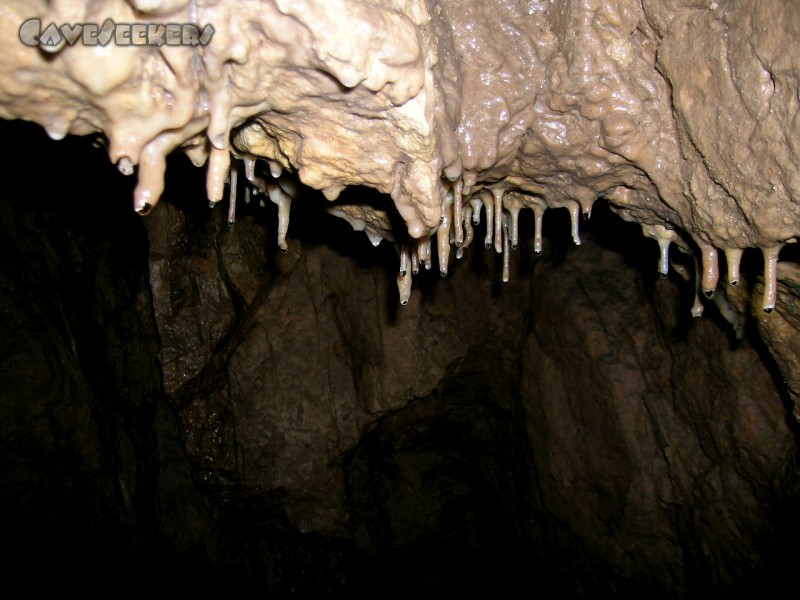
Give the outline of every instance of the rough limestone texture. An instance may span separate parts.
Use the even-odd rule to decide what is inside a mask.
[[[2,499],[5,553],[74,574],[83,563],[146,588],[166,572],[177,589],[341,595],[390,590],[496,591],[538,585],[547,595],[669,597],[776,593],[795,573],[798,518],[796,406],[800,398],[799,281],[792,245],[762,278],[758,249],[773,250],[797,237],[800,8],[788,1],[621,0],[256,2],[11,0],[0,7],[0,118],[34,120],[54,138],[91,134],[128,180],[72,139],[52,144],[28,127],[2,123],[21,151],[9,164],[16,183],[3,193],[2,346]],[[43,22],[211,22],[217,31],[207,47],[27,47],[16,39],[22,20],[38,16]],[[324,210],[351,203],[371,207],[347,212],[387,224],[411,264],[423,264],[407,306],[397,306],[395,250],[385,242],[376,249]],[[467,245],[469,214],[481,200],[486,244],[512,261],[505,287],[499,257],[471,250],[448,266],[450,241]],[[523,212],[520,250],[506,250],[519,207],[546,212],[545,259],[534,260],[531,213]],[[677,246],[669,281],[655,280],[656,246],[613,216],[640,224],[646,235]],[[274,200],[295,194],[288,253],[277,253]],[[18,181],[39,181],[43,175],[72,184],[38,202]],[[233,229],[226,208],[226,179],[247,170]],[[569,247],[567,215],[592,214],[579,249]],[[142,224],[111,208],[130,199],[141,214],[152,210],[166,188],[164,201]],[[737,250],[745,250],[740,277],[719,277],[718,254],[738,269]],[[177,149],[206,169],[204,186],[186,164],[165,157]],[[287,191],[284,169],[325,195]],[[693,302],[708,319],[689,319]],[[439,268],[424,254],[432,241]]]
[[[736,283],[742,250],[761,247],[765,256],[764,311],[776,305],[778,253],[784,244],[794,242],[800,228],[796,198],[800,197],[798,114],[800,8],[787,1],[635,0],[426,1],[422,0],[257,2],[107,0],[89,3],[73,0],[28,3],[18,0],[5,3],[0,13],[0,117],[35,120],[56,140],[67,134],[103,133],[109,157],[123,173],[136,175],[133,207],[144,215],[154,207],[163,192],[167,154],[184,150],[196,165],[207,164],[206,197],[216,203],[224,198],[229,172],[245,169],[249,185],[280,202],[276,179],[286,169],[334,202],[347,186],[368,186],[390,196],[393,203],[372,216],[394,224],[384,237],[402,242],[406,259],[426,263],[431,240],[442,272],[448,271],[449,243],[469,244],[464,216],[476,202],[493,204],[495,229],[486,241],[503,253],[503,219],[522,209],[566,208],[589,215],[596,199],[603,196],[623,218],[639,222],[648,236],[698,255],[695,278],[709,298],[720,284]],[[212,25],[214,33],[206,45],[88,45],[81,42],[35,47],[18,40],[21,23],[38,17],[41,26],[97,22]],[[400,274],[402,298],[409,294],[411,278]],[[516,219],[511,218],[509,235],[516,240]]]
[[[800,363],[797,358],[800,354],[800,340],[797,335],[800,330],[800,307],[798,303],[800,296],[800,273],[795,263],[779,263],[778,273],[779,291],[786,302],[776,308],[776,319],[770,319],[768,315],[759,314],[757,310],[752,310],[757,316],[758,329],[779,366],[790,396],[794,404],[794,417],[800,422],[800,395]],[[757,293],[761,289],[756,288]]]
[[[669,283],[658,280],[653,287],[643,287],[637,275],[624,267],[621,256],[606,252],[597,262],[582,252],[571,254],[557,269],[536,268],[533,279],[543,292],[534,298],[531,311],[537,316],[525,341],[520,392],[543,500],[558,519],[569,523],[586,543],[588,552],[605,557],[635,581],[638,573],[653,572],[676,586],[723,591],[723,596],[738,593],[736,570],[754,568],[765,556],[752,550],[769,544],[760,525],[742,516],[755,506],[773,504],[777,492],[770,471],[782,472],[784,458],[795,454],[795,442],[787,427],[786,405],[772,385],[771,376],[751,347],[731,351],[729,340],[707,319],[685,330],[674,313],[675,291]],[[600,519],[607,536],[580,534],[580,530],[595,530]],[[611,309],[622,298],[638,309]],[[619,535],[631,539],[623,548],[609,541]],[[602,481],[589,475],[603,471]],[[567,323],[581,323],[580,327],[563,326]]]
[[[134,207],[144,212],[157,202],[163,187],[165,154],[184,148],[199,165],[208,160],[208,198],[220,201],[231,158],[264,158],[298,173],[303,182],[333,198],[347,185],[366,185],[390,194],[412,237],[422,237],[437,227],[450,181],[458,183],[465,197],[491,185],[526,191],[553,206],[577,201],[586,211],[599,195],[609,197],[618,209],[646,224],[661,224],[701,243],[724,249],[774,246],[798,235],[797,101],[799,9],[785,0],[741,1],[532,0],[528,2],[385,0],[378,2],[147,2],[113,0],[85,5],[77,0],[50,3],[9,2],[2,8],[3,78],[0,82],[0,115],[39,121],[53,137],[102,131],[108,139],[109,157],[127,172],[138,166]],[[210,44],[203,46],[87,46],[79,43],[46,53],[18,42],[19,24],[35,16],[44,24],[79,22],[194,22],[216,28]]]
[[[71,159],[56,166],[53,174],[74,184],[61,195],[24,203],[27,186],[11,185],[2,204],[4,345],[2,366],[4,551],[69,575],[88,556],[110,576],[133,579],[143,588],[162,580],[176,589],[353,595],[388,586],[394,590],[512,591],[532,580],[544,595],[692,596],[775,589],[791,575],[798,529],[796,444],[785,387],[751,325],[743,341],[713,308],[698,322],[688,316],[694,286],[677,276],[661,281],[651,268],[655,250],[634,225],[621,223],[604,205],[597,208],[580,248],[571,247],[565,211],[545,228],[545,258],[531,260],[531,238],[513,255],[510,282],[499,285],[500,263],[492,252],[470,252],[444,280],[427,270],[407,306],[399,308],[392,284],[395,253],[386,243],[376,248],[326,211],[323,198],[304,199],[320,213],[298,219],[286,255],[274,249],[275,213],[252,202],[232,228],[223,211],[200,207],[191,200],[202,184],[192,166],[177,163],[164,205],[143,223],[107,198],[131,191],[125,179],[97,161],[100,152],[76,141],[52,143],[22,124],[4,124],[8,133],[34,149],[68,143],[77,164],[98,164],[91,177],[76,177]],[[14,167],[21,184],[34,178],[39,166],[19,154]]]
[[[168,588],[176,580],[169,572],[197,571],[197,580],[180,582],[183,589],[203,588],[204,578],[197,564],[207,564],[214,533],[203,499],[198,495],[173,409],[165,402],[157,356],[159,348],[148,281],[147,244],[142,224],[126,210],[116,210],[106,194],[131,191],[107,165],[97,161],[90,177],[73,186],[76,166],[90,164],[97,156],[82,139],[65,140],[67,159],[55,162],[49,172],[55,183],[46,194],[31,196],[30,182],[42,179],[39,166],[27,158],[49,141],[45,135],[20,123],[3,123],[3,137],[18,140],[20,153],[9,160],[13,176],[4,184],[0,199],[0,249],[5,257],[0,266],[0,310],[2,326],[0,349],[0,549],[9,583],[51,593],[68,585],[101,592],[113,581],[128,581],[132,589],[144,592],[152,581],[142,571],[161,577]],[[32,564],[49,575],[31,579]]]

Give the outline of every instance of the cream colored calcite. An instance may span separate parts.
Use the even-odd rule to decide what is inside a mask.
[[[187,149],[197,165],[208,161],[208,197],[213,201],[221,200],[231,152],[234,156],[267,158],[296,171],[304,183],[322,189],[341,189],[346,185],[367,184],[391,195],[414,236],[424,235],[438,223],[443,190],[438,179],[442,170],[434,119],[438,91],[429,66],[436,61],[426,36],[427,7],[423,2],[227,2],[147,3],[150,13],[141,13],[122,0],[98,2],[59,2],[49,10],[45,3],[9,2],[0,10],[4,37],[0,91],[0,117],[33,119],[43,125],[53,137],[102,131],[107,136],[111,161],[137,165],[138,182],[133,206],[144,213],[156,203],[163,189],[165,156],[178,148]],[[22,44],[17,37],[20,24],[36,16],[45,24],[106,21],[210,24],[216,29],[211,43],[201,47],[168,47],[66,46],[53,56]]]
[[[329,214],[345,219],[356,231],[364,231],[373,246],[378,246],[381,241],[385,239],[391,241],[395,240],[391,222],[385,211],[366,204],[338,204],[328,209]]]
[[[687,182],[691,191],[694,227],[716,244],[737,247],[766,246],[795,237],[798,229],[797,199],[799,188],[797,128],[800,108],[797,91],[800,80],[800,5],[782,0],[767,0],[758,2],[736,1],[710,2],[701,7],[688,6],[672,13],[655,2],[643,2],[663,38],[659,50],[659,63],[673,87],[673,107],[676,120],[680,125],[681,141],[689,166]]]
[[[143,214],[156,204],[162,191],[166,154],[183,149],[197,165],[207,163],[208,200],[222,200],[229,169],[244,160],[251,177],[255,159],[266,159],[274,176],[287,169],[334,201],[346,186],[366,185],[390,195],[412,239],[409,261],[430,268],[430,237],[443,227],[436,241],[441,273],[447,273],[450,241],[461,247],[469,233],[464,224],[467,205],[476,220],[485,207],[486,245],[504,253],[504,221],[509,213],[509,244],[517,246],[517,211],[530,207],[537,215],[536,251],[541,251],[541,218],[547,207],[571,210],[574,242],[579,243],[578,212],[590,215],[595,199],[605,196],[619,215],[639,222],[660,242],[662,275],[667,272],[669,244],[695,249],[701,258],[700,287],[712,297],[719,278],[718,250],[730,258],[728,282],[738,283],[738,260],[744,247],[766,248],[772,273],[780,245],[794,241],[799,231],[800,153],[800,4],[783,0],[746,1],[658,0],[438,0],[239,0],[227,2],[194,0],[61,0],[50,3],[9,0],[0,7],[0,117],[36,120],[54,137],[101,132],[107,137],[109,157],[124,172],[138,176],[133,206]],[[209,45],[142,47],[68,45],[49,53],[18,41],[19,25],[34,16],[44,23],[127,22],[211,24],[216,31]],[[763,307],[773,307],[775,286],[768,285]]]

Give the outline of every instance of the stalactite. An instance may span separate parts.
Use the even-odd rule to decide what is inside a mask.
[[[236,204],[238,181],[238,170],[235,165],[230,172],[229,204],[228,219],[228,224],[232,226],[235,222]]]
[[[494,246],[495,252],[499,254],[503,252],[503,221],[502,217],[503,213],[503,197],[506,190],[506,186],[496,186],[491,189],[494,201]]]
[[[778,256],[784,244],[779,244],[765,248],[761,248],[764,255],[764,291],[762,307],[766,313],[770,313],[775,308],[777,293],[777,270]]]
[[[437,239],[439,268],[441,276],[446,277],[448,273],[451,239],[451,228],[453,216],[451,210],[453,205],[449,200],[445,205],[442,212],[442,221],[437,231]]]
[[[703,292],[706,297],[711,298],[717,285],[719,277],[718,262],[718,253],[716,248],[708,244],[699,244],[702,254],[702,270],[701,287]]]
[[[732,286],[737,286],[740,278],[740,272],[739,274],[741,260],[743,253],[742,249],[729,248],[724,250],[728,266],[728,283]]]
[[[453,201],[452,205],[453,209],[452,226],[454,229],[454,242],[456,247],[460,248],[464,240],[463,219],[462,193],[463,189],[463,181],[459,178],[451,187],[453,197]]]
[[[267,189],[270,200],[278,206],[278,245],[281,251],[288,252],[288,246],[286,240],[289,225],[292,197],[277,183],[272,182],[268,184]]]
[[[484,190],[481,194],[484,200],[483,204],[485,212],[485,218],[486,234],[484,244],[486,249],[491,249],[493,246],[494,232],[495,228],[494,221],[495,212],[493,199],[489,192]]]
[[[508,214],[504,212],[503,217],[503,263],[502,278],[503,282],[508,282],[510,277],[510,236],[509,231],[510,227]]]

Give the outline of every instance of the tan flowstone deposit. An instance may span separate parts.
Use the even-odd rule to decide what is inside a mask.
[[[292,193],[280,181],[284,169],[334,201],[346,186],[366,185],[389,195],[408,232],[366,227],[373,240],[393,239],[401,246],[398,284],[403,301],[410,295],[409,264],[430,266],[433,253],[445,275],[452,242],[461,250],[476,236],[464,217],[486,221],[486,246],[500,253],[518,244],[518,211],[530,207],[537,216],[537,252],[541,250],[541,220],[546,208],[566,208],[571,211],[573,240],[579,244],[578,212],[590,217],[594,200],[603,196],[621,217],[635,221],[660,245],[659,271],[667,274],[671,242],[698,256],[698,288],[711,298],[720,280],[719,255],[727,260],[725,284],[737,285],[742,250],[759,247],[764,252],[766,281],[761,307],[769,313],[776,304],[778,254],[784,244],[794,242],[800,228],[797,198],[800,194],[800,5],[787,1],[631,0],[476,0],[287,0],[218,2],[197,0],[7,1],[0,8],[0,116],[39,122],[53,138],[102,132],[107,139],[109,157],[124,174],[137,174],[133,208],[145,214],[160,200],[168,154],[181,149],[198,165],[207,164],[207,199],[217,203],[239,169],[281,208],[283,249]],[[21,25],[35,17],[43,28],[81,23],[189,23],[213,27],[213,38],[197,45],[87,45],[80,40],[35,48],[20,41]],[[358,224],[391,222],[378,208],[333,207],[332,212]],[[236,216],[232,197],[229,221]]]
[[[106,577],[145,588],[358,598],[379,590],[511,596],[526,588],[546,597],[776,597],[792,584],[800,529],[796,418],[800,419],[800,273],[796,234],[800,3],[794,0],[565,0],[131,1],[0,1],[0,118],[36,121],[54,137],[91,135],[103,151],[75,138],[52,143],[32,124],[1,122],[8,149],[0,214],[0,310],[6,334],[0,336],[0,529],[11,576],[42,564],[56,587],[74,579],[107,591]],[[111,30],[144,33],[161,46],[57,38]],[[100,576],[83,578],[88,560]]]

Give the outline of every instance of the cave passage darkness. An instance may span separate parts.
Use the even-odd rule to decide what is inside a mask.
[[[534,257],[531,214],[522,213],[522,244],[514,255],[511,282],[500,285],[500,262],[477,243],[443,280],[434,269],[418,279],[408,307],[397,306],[396,254],[387,242],[374,249],[363,235],[323,212],[324,200],[315,196],[295,201],[287,255],[275,251],[275,206],[241,205],[235,227],[225,224],[225,209],[205,207],[202,173],[182,157],[172,158],[164,200],[146,220],[130,211],[132,186],[86,138],[51,142],[40,128],[19,122],[1,122],[2,138],[14,141],[1,196],[0,345],[0,534],[8,583],[23,582],[29,590],[115,588],[268,593],[272,597],[390,595],[426,590],[503,592],[522,586],[534,597],[682,597],[763,595],[790,583],[798,555],[797,433],[780,374],[749,324],[740,342],[711,302],[703,319],[691,320],[692,287],[673,272],[667,281],[657,278],[657,246],[599,203],[591,221],[581,223],[583,246],[570,245],[567,211],[547,211],[544,257]],[[761,262],[745,254],[743,289],[754,286]]]

